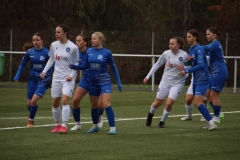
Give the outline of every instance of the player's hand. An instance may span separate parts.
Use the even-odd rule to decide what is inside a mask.
[[[143,84],[144,82],[146,84],[148,80],[148,78],[144,78],[143,80]]]
[[[182,70],[180,73],[181,76],[185,76],[186,75],[185,70]]]
[[[68,67],[72,69],[72,64],[67,65],[70,66]]]
[[[118,85],[119,92],[122,92],[122,85]]]
[[[46,73],[44,72],[43,71],[40,75],[41,78],[44,79]]]
[[[66,81],[70,82],[71,80],[72,82],[72,77],[70,76],[69,75],[66,79]]]
[[[180,70],[183,70],[184,68],[184,66],[183,65],[179,65],[176,67]]]
[[[187,61],[190,61],[194,58],[192,56],[188,56],[187,59]]]

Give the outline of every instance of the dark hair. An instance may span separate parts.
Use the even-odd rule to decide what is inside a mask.
[[[29,50],[30,48],[34,47],[33,43],[31,42],[27,42],[25,43],[24,43],[23,47],[23,51],[25,51],[25,52]]]
[[[206,30],[208,30],[214,34],[217,34],[217,36],[220,36],[221,34],[220,30],[219,32],[215,27],[211,27]]]
[[[41,33],[37,32],[32,36],[36,36],[40,37],[41,40],[43,40],[43,37]]]
[[[84,42],[87,42],[87,44],[85,45],[88,47],[89,47],[89,43],[88,43],[89,42],[89,38],[85,35],[77,35],[83,37]]]
[[[66,37],[68,38],[66,39],[69,39],[70,27],[64,24],[59,24],[61,25],[56,26],[62,28],[63,32],[66,32],[67,33]]]
[[[193,29],[190,30],[186,33],[189,33],[193,35],[193,37],[196,37],[196,40],[199,44],[200,42],[200,40],[199,35],[197,30]]]
[[[180,45],[180,47],[178,48],[183,49],[184,47],[184,42],[183,38],[176,36],[174,36],[169,39],[175,39],[178,45],[179,43]]]

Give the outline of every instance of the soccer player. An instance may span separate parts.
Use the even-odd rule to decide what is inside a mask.
[[[33,127],[34,125],[34,118],[38,109],[38,105],[37,103],[40,98],[42,98],[46,91],[48,87],[48,85],[51,81],[51,79],[52,67],[46,74],[46,75],[45,79],[41,79],[39,76],[40,74],[43,70],[49,58],[48,52],[50,52],[44,47],[43,46],[43,38],[41,34],[39,33],[35,33],[32,38],[32,43],[25,43],[23,47],[24,51],[26,51],[26,53],[23,58],[16,74],[13,80],[18,83],[21,74],[26,67],[26,66],[29,60],[30,62],[30,70],[28,79],[27,98],[27,108],[29,111],[29,113],[27,127]]]
[[[55,128],[50,132],[55,133],[62,133],[67,134],[67,126],[69,119],[70,115],[70,111],[69,100],[72,95],[75,85],[75,80],[77,75],[77,71],[69,68],[68,65],[69,63],[78,64],[79,62],[79,58],[78,47],[74,43],[69,40],[69,35],[70,29],[66,24],[61,24],[56,27],[55,34],[57,40],[51,44],[49,54],[50,54],[50,58],[43,71],[40,76],[44,79],[46,73],[49,69],[52,64],[55,63],[54,71],[53,76],[51,93],[52,99],[52,111],[54,119],[56,123]],[[60,101],[62,97],[62,112],[60,106]],[[62,116],[62,123],[61,120],[61,114]]]
[[[211,73],[210,80],[210,84],[208,89],[206,95],[209,101],[209,102],[213,109],[214,115],[213,121],[217,123],[220,123],[220,119],[219,117],[221,109],[221,103],[219,97],[220,92],[221,92],[224,85],[227,80],[228,76],[228,71],[227,66],[225,61],[222,47],[220,43],[217,39],[221,34],[216,28],[212,27],[206,30],[206,37],[209,42],[212,42],[208,45],[203,45],[202,48],[206,51],[207,51],[210,57],[210,65]],[[224,116],[222,113],[221,117],[223,118]]]
[[[89,89],[89,71],[90,70],[86,69],[82,71],[82,77],[75,91],[73,99],[72,109],[72,113],[76,124],[71,130],[80,130],[81,128],[80,116],[81,110],[79,105],[83,97],[88,93]],[[78,46],[79,52],[79,65],[82,65],[85,60],[87,57],[88,43],[88,37],[85,35],[78,35],[76,38],[76,45]],[[101,106],[99,106],[99,120],[98,125],[100,128],[103,126],[102,113],[103,115],[104,108]]]
[[[163,113],[162,118],[159,123],[159,128],[164,128],[165,126],[165,121],[169,115],[172,109],[172,106],[182,91],[183,90],[186,78],[179,75],[179,71],[177,67],[179,64],[184,65],[185,62],[188,56],[188,55],[185,51],[181,50],[183,48],[184,44],[184,40],[180,37],[173,36],[175,37],[170,38],[169,45],[169,49],[171,49],[164,52],[163,52],[161,56],[151,69],[147,75],[143,80],[143,83],[147,83],[147,82],[152,75],[152,74],[156,72],[158,68],[165,64],[164,72],[160,83],[158,88],[156,97],[155,101],[151,104],[150,110],[147,117],[146,124],[147,126],[151,126],[153,116],[156,111],[162,104],[166,96],[168,96]]]
[[[89,68],[89,92],[90,100],[92,107],[91,111],[93,126],[87,133],[92,133],[97,132],[101,129],[98,125],[99,117],[98,101],[100,101],[105,109],[110,128],[109,135],[116,135],[115,118],[113,109],[110,102],[112,90],[112,86],[110,74],[108,70],[108,64],[112,70],[117,83],[118,88],[121,93],[122,87],[120,79],[117,68],[114,61],[111,51],[103,47],[103,44],[105,40],[105,36],[100,32],[93,32],[91,39],[92,47],[87,52],[88,56],[82,65],[77,65],[69,64],[69,67],[73,69],[84,69]]]
[[[212,118],[207,108],[204,104],[203,101],[203,97],[205,96],[209,83],[209,72],[207,60],[204,51],[200,45],[198,44],[199,40],[199,35],[197,31],[193,29],[187,32],[187,42],[189,46],[190,44],[188,61],[190,61],[192,66],[192,67],[188,69],[184,69],[184,66],[180,67],[180,65],[178,68],[183,70],[180,73],[181,76],[186,77],[186,74],[193,73],[193,88],[194,102],[194,106],[197,107],[200,112],[208,122],[207,127],[206,127],[210,132],[210,130],[214,130],[218,127],[217,126],[212,119]]]

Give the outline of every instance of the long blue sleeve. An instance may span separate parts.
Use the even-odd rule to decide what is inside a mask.
[[[118,87],[118,88],[121,93],[122,89],[122,86],[120,78],[116,65],[112,65],[110,66],[116,80]]]
[[[81,64],[83,65],[77,65],[71,64],[71,67],[69,68],[76,70],[83,70],[88,68],[88,65],[85,63]]]
[[[26,66],[27,65],[22,63],[19,67],[17,72],[13,80],[15,80],[13,81],[19,80],[21,74],[26,67]]]
[[[187,74],[188,73],[191,73],[197,71],[202,68],[204,68],[205,65],[204,62],[197,62],[199,63],[195,66],[191,68],[185,70]]]

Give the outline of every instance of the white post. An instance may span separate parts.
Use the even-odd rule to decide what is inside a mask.
[[[234,71],[234,93],[236,93],[237,87],[237,58],[235,58]]]
[[[9,79],[10,77],[9,82],[13,81],[12,80],[12,52],[10,55],[10,68],[9,66],[10,70],[10,76]],[[12,28],[10,31],[10,51],[12,51]]]
[[[154,54],[154,32],[152,32],[152,54],[151,52],[152,56],[152,67],[155,63],[155,57],[153,56]],[[155,74],[153,74],[152,77],[152,91],[154,91],[155,78]]]

